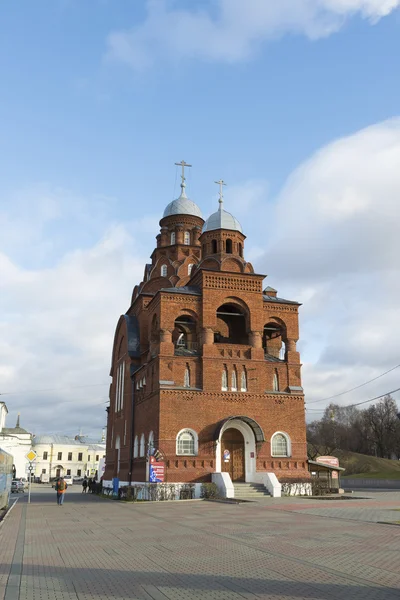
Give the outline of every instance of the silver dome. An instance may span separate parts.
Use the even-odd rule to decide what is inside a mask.
[[[194,202],[187,198],[184,188],[182,190],[181,196],[177,199],[168,204],[164,211],[163,218],[174,215],[180,215],[185,214],[192,215],[197,217],[202,218],[202,214],[200,209]]]
[[[222,201],[220,204],[220,209],[209,217],[205,223],[203,227],[203,232],[220,229],[225,229],[242,232],[242,228],[238,220],[231,214],[223,209],[222,208]]]

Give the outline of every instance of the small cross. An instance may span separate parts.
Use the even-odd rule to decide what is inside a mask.
[[[219,181],[215,181],[215,183],[219,185],[220,188],[219,193],[220,195],[219,202],[222,208],[223,198],[223,186],[224,186],[228,185],[221,179]]]
[[[185,187],[185,175],[184,171],[185,167],[190,167],[193,165],[188,164],[183,160],[180,162],[175,163],[175,165],[180,166],[181,166],[182,170],[182,172],[181,176],[182,182],[181,186]]]

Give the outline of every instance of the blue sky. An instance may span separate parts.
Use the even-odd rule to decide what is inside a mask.
[[[127,307],[129,296],[154,245],[159,219],[166,204],[179,192],[175,162],[184,159],[194,165],[188,176],[188,192],[208,216],[216,207],[217,189],[213,182],[221,177],[227,182],[226,203],[242,222],[247,237],[247,254],[260,272],[270,273],[269,284],[304,302],[302,340],[306,392],[315,399],[349,388],[396,364],[395,350],[381,361],[385,340],[380,339],[373,355],[360,359],[355,349],[345,365],[337,357],[347,355],[344,338],[355,348],[366,345],[355,336],[356,305],[364,307],[366,320],[372,305],[365,306],[365,292],[372,284],[371,303],[381,302],[376,290],[385,288],[385,298],[393,298],[393,268],[386,259],[374,262],[377,256],[393,256],[395,240],[379,235],[379,249],[372,251],[370,233],[380,225],[373,217],[384,201],[379,191],[382,182],[389,207],[383,212],[393,224],[398,180],[396,160],[385,160],[386,152],[398,150],[400,15],[396,0],[283,0],[279,8],[267,1],[249,0],[245,13],[239,0],[194,1],[58,0],[36,3],[24,1],[0,4],[1,135],[0,140],[0,222],[3,232],[0,247],[4,272],[0,324],[3,337],[1,387],[11,391],[107,382],[114,323]],[[60,400],[74,402],[74,392],[32,395],[43,409],[39,416],[31,413],[25,395],[8,399],[11,420],[21,408],[27,425],[36,430],[54,428],[53,416],[46,409]],[[63,414],[61,429],[100,427],[104,420],[89,408],[78,415]],[[342,211],[336,230],[332,224],[336,216],[314,217],[326,191],[333,205],[356,207]],[[59,322],[76,323],[76,335],[60,341]],[[54,376],[55,359],[61,352],[62,377]],[[346,290],[347,301],[332,302],[339,287]],[[15,352],[16,327],[21,327],[21,347]],[[344,235],[345,255],[338,253],[337,239]],[[360,265],[356,258],[368,249],[372,255]],[[367,167],[371,180],[363,188],[362,175]],[[94,403],[99,398],[85,395],[78,402]],[[36,359],[39,363],[26,381],[25,375]],[[87,324],[85,343],[81,343],[82,322]],[[394,328],[392,315],[387,324],[389,333]],[[294,270],[297,255],[305,258]],[[95,302],[94,317],[86,319]],[[81,299],[77,282],[85,288]]]

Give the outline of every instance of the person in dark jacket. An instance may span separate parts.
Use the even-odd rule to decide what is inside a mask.
[[[67,489],[67,484],[64,480],[63,478],[58,478],[56,482],[55,488],[57,495],[57,504],[61,506],[63,505],[65,493]]]

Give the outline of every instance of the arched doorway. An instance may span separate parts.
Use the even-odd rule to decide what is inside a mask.
[[[222,472],[229,472],[232,481],[245,481],[245,441],[242,433],[237,428],[228,428],[223,433],[221,441]]]

